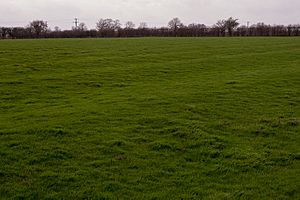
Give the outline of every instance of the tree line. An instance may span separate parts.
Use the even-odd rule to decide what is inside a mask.
[[[143,22],[137,27],[133,22],[129,21],[122,26],[119,20],[109,19],[100,19],[96,24],[96,28],[89,30],[84,22],[77,25],[70,30],[62,30],[58,27],[56,27],[52,30],[49,28],[47,22],[42,20],[36,20],[31,22],[25,27],[0,27],[0,38],[3,39],[49,38],[86,38],[109,37],[209,37],[242,36],[300,36],[300,24],[286,26],[282,25],[268,25],[263,23],[259,23],[251,25],[240,25],[237,19],[231,17],[227,19],[220,20],[212,26],[207,26],[204,24],[193,23],[188,25],[183,24],[180,19],[176,18],[172,19],[165,27],[154,28],[148,27],[147,23]]]

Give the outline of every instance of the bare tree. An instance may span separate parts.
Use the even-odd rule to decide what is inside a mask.
[[[233,34],[233,30],[238,27],[239,23],[238,24],[238,19],[234,19],[231,17],[229,18],[225,21],[225,23],[226,27],[230,36],[234,35]]]
[[[10,28],[4,27],[0,27],[0,38],[6,38],[8,36],[10,32]]]
[[[237,28],[237,36],[249,36],[249,31],[247,30],[249,30],[248,26],[244,25],[243,25]]]
[[[292,35],[293,27],[291,24],[290,25],[289,24],[287,28],[288,32],[288,36],[291,36]]]
[[[59,38],[73,38],[96,37],[164,37],[176,36],[181,37],[190,37],[213,36],[225,36],[227,32],[231,36],[300,36],[300,24],[288,25],[289,26],[280,25],[270,25],[262,23],[253,24],[249,28],[249,24],[240,26],[238,20],[231,17],[224,20],[219,20],[216,24],[211,27],[201,24],[194,23],[187,26],[184,26],[178,18],[174,18],[168,23],[168,27],[148,27],[145,22],[140,23],[139,27],[135,28],[134,22],[128,21],[122,28],[119,20],[107,19],[100,19],[96,24],[97,30],[88,30],[85,24],[81,23],[71,30],[60,30],[60,28],[56,26],[53,31],[48,28],[47,22],[39,20],[32,21],[27,27],[0,27],[0,39],[19,38],[32,38],[36,37]]]
[[[78,31],[87,31],[88,30],[86,24],[84,23],[80,23],[76,29]]]
[[[11,38],[12,34],[12,29],[14,28],[4,27],[0,27],[0,38]]]
[[[41,33],[47,32],[47,28],[48,28],[47,22],[40,20],[34,20],[36,21],[32,21],[29,25],[29,26],[34,33],[35,33],[36,37],[40,37]]]
[[[54,29],[55,32],[60,32],[62,30],[57,26],[55,26]]]
[[[168,24],[169,28],[174,32],[175,36],[177,36],[177,33],[178,29],[183,27],[183,25],[180,20],[179,18],[175,18],[171,20]]]
[[[101,19],[97,22],[96,27],[96,28],[100,34],[100,36],[115,36],[115,35],[121,28],[121,24],[119,20],[107,19]]]
[[[250,27],[251,34],[255,36],[270,36],[268,35],[272,34],[272,27],[269,25],[264,24],[263,22],[258,22],[260,23],[255,24]]]
[[[121,25],[119,20],[107,19],[101,19],[97,22],[96,27],[96,28],[98,31],[105,30],[116,30],[122,27],[121,26]]]
[[[114,20],[113,27],[114,30],[117,31],[120,29],[121,29],[121,24],[119,20],[117,19],[118,20]]]
[[[226,26],[226,20],[220,20],[214,25],[214,29],[215,27],[218,31],[218,36],[225,36]]]
[[[109,29],[110,24],[112,21],[112,19],[100,19],[96,24],[96,29],[99,31],[101,31]]]
[[[126,22],[125,27],[125,29],[134,29],[135,28],[135,24],[131,21],[127,21],[129,22]]]
[[[299,36],[300,30],[300,24],[296,24],[295,26],[294,24],[294,32],[295,36]]]
[[[202,24],[200,24],[192,23],[194,24],[190,24],[186,27],[188,32],[193,36],[197,37],[202,36],[204,36],[207,28],[206,25]]]
[[[147,29],[148,27],[147,23],[145,22],[141,22],[138,28],[139,29]]]
[[[183,25],[180,20],[179,18],[175,18],[171,20],[168,24],[168,25],[170,29],[175,30],[183,26]]]

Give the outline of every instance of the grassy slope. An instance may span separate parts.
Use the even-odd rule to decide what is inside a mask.
[[[116,198],[208,198],[218,199],[227,198],[299,198],[300,176],[300,140],[299,131],[300,109],[300,38],[163,38],[141,39],[89,39],[0,41],[0,196],[20,198]]]

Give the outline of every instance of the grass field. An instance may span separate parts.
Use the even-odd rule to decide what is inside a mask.
[[[300,38],[145,38],[141,39],[78,39],[20,40],[0,41],[0,199],[202,199],[300,199]]]

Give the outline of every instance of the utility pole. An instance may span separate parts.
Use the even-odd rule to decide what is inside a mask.
[[[79,19],[77,18],[73,19],[76,20],[74,22],[76,30],[78,27],[79,23]]]
[[[250,22],[248,20],[247,22],[247,36],[249,36],[249,26]]]

